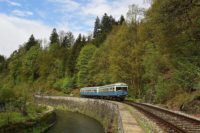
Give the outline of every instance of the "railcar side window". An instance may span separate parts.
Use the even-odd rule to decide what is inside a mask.
[[[109,90],[109,88],[101,88],[100,87],[99,92],[108,92]]]
[[[127,87],[116,87],[116,91],[122,90],[127,91]]]
[[[113,88],[109,88],[109,91],[113,91],[114,89]]]

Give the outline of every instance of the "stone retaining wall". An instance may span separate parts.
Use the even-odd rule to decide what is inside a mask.
[[[65,108],[65,109],[70,111],[77,112],[81,113],[96,119],[97,120],[104,126],[105,132],[112,133],[123,133],[123,129],[121,121],[121,116],[120,118],[119,112],[118,105],[105,100],[91,99],[86,98],[68,97],[62,97],[40,96],[35,96],[35,98],[37,102],[49,105],[56,107],[60,107]]]

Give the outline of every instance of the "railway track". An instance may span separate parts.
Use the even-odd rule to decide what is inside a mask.
[[[196,119],[191,118],[184,115],[178,114],[171,111],[153,106],[145,104],[140,103],[136,103],[128,101],[123,102],[125,103],[136,108],[138,110],[144,114],[148,117],[150,118],[158,124],[163,130],[164,131],[168,133],[200,133],[200,121]]]

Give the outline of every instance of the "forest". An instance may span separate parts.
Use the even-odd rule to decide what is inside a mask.
[[[43,47],[40,40],[31,35],[27,42],[22,45],[7,58],[0,56],[0,103],[9,103],[9,105],[26,115],[28,104],[32,102],[34,94],[53,95],[66,95],[77,96],[80,88],[86,86],[92,86],[103,85],[118,82],[123,82],[129,84],[129,94],[128,98],[144,102],[159,104],[163,104],[172,108],[176,108],[184,110],[191,102],[196,103],[200,106],[200,102],[197,101],[200,99],[200,4],[199,0],[153,0],[151,7],[147,10],[141,8],[136,5],[130,5],[127,13],[127,17],[121,16],[119,20],[106,13],[102,16],[97,17],[94,24],[93,34],[87,36],[80,34],[75,38],[72,32],[58,31],[54,28],[49,38],[49,44]],[[200,111],[199,107],[195,110]]]

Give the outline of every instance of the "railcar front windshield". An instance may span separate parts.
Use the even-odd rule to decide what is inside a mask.
[[[123,91],[128,91],[128,87],[116,87],[116,91],[125,90]]]

